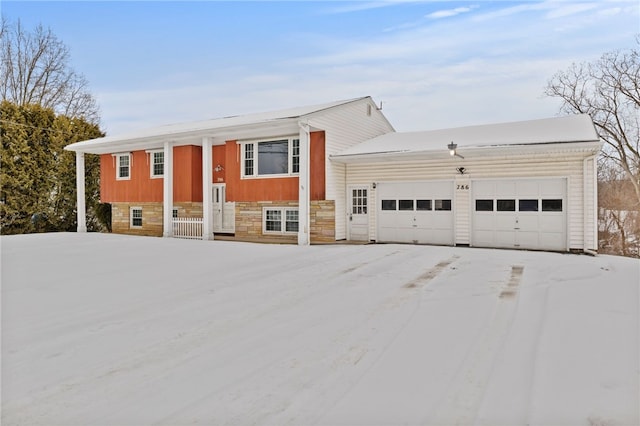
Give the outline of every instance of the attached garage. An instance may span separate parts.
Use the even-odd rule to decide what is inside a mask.
[[[597,251],[597,181],[596,158],[602,146],[588,114],[547,119],[407,133],[389,133],[353,146],[329,158],[337,168],[344,164],[346,189],[356,187],[366,191],[368,214],[361,238],[369,241],[559,251]]]
[[[454,241],[453,181],[428,181],[424,182],[383,182],[377,184],[377,242],[395,242],[421,244],[453,245]]]
[[[563,251],[567,250],[566,189],[566,178],[549,178],[547,179],[515,179],[473,180],[471,184],[472,192],[472,245],[480,247],[495,247]]]

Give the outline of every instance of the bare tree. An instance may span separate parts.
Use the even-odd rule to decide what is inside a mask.
[[[560,98],[563,102],[561,110],[566,113],[585,113],[591,115],[599,136],[605,143],[602,155],[622,170],[632,186],[635,194],[633,209],[640,209],[640,137],[639,133],[640,93],[640,37],[636,37],[636,47],[622,51],[614,51],[603,54],[599,60],[589,63],[573,64],[567,70],[558,72],[548,83],[545,93],[550,96]]]
[[[75,72],[70,66],[70,58],[69,49],[50,30],[38,25],[33,32],[25,31],[20,22],[13,24],[3,18],[0,22],[0,95],[2,100],[7,100],[19,106],[35,104],[52,109],[58,113],[70,117],[81,118],[96,125],[99,121],[99,114],[96,101],[89,91],[87,81],[84,76]]]

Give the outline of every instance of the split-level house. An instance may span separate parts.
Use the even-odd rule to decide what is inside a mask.
[[[78,231],[86,230],[84,207],[84,153],[101,155],[101,201],[112,204],[112,231],[119,233],[165,236],[193,235],[210,240],[217,234],[233,235],[238,240],[292,241],[301,244],[347,240],[530,249],[561,251],[597,250],[597,202],[596,157],[602,145],[589,116],[585,115],[398,134],[370,97],[279,111],[165,126],[120,136],[109,136],[70,145],[66,148],[76,152],[78,175]]]

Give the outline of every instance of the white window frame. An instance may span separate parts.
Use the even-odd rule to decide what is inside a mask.
[[[263,207],[262,224],[262,228],[263,234],[272,235],[296,235],[299,231],[286,231],[287,216],[287,212],[295,211],[298,215],[298,230],[300,223],[299,211],[298,207],[269,207]],[[281,215],[280,230],[267,230],[267,211],[279,211]]]
[[[164,150],[160,149],[156,150],[147,150],[146,152],[149,156],[150,173],[150,177],[153,178],[163,178],[164,176],[165,164],[164,154]],[[162,159],[163,173],[161,174],[155,174],[155,154],[158,154],[156,153],[161,153],[162,155]]]
[[[299,176],[300,152],[299,148],[300,146],[299,135],[294,136],[288,136],[268,138],[253,140],[241,141],[237,142],[240,146],[241,174],[241,179],[270,178],[275,178]],[[278,174],[260,174],[259,169],[259,143],[268,142],[284,141],[284,140],[288,141],[288,157],[287,172]],[[253,170],[251,174],[245,173],[246,147],[248,145],[253,145]],[[293,172],[293,161],[294,141],[297,141],[298,146],[296,158],[298,156],[298,171]]]
[[[131,153],[117,153],[113,155],[115,162],[115,169],[116,180],[130,180],[132,172],[133,160]],[[120,158],[127,157],[129,162],[128,167],[128,176],[124,177],[120,175]]]
[[[130,217],[129,215],[130,223],[130,228],[135,229],[139,229],[143,228],[143,211],[142,207],[138,206],[131,206],[130,209]],[[134,225],[134,211],[139,209],[140,213],[140,217],[139,217],[141,224],[139,225]]]

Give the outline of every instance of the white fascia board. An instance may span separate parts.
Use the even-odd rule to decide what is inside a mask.
[[[163,149],[164,142],[171,142],[173,146],[188,145],[200,145],[203,137],[211,137],[214,141],[214,145],[222,145],[226,140],[265,137],[286,133],[293,134],[298,130],[298,118],[292,118],[260,123],[256,123],[237,126],[232,126],[224,128],[200,130],[178,134],[170,133],[163,135],[127,139],[113,138],[106,137],[67,145],[65,150],[95,154],[106,154],[121,151],[130,151]]]
[[[559,155],[566,153],[583,153],[589,155],[595,155],[600,151],[603,143],[599,141],[590,141],[586,142],[526,144],[520,145],[490,146],[474,147],[465,147],[457,149],[457,153],[461,155],[468,160],[481,157],[519,155],[549,153],[555,153]],[[444,159],[451,158],[447,149],[427,151],[396,151],[340,155],[334,155],[329,157],[332,162],[349,164],[354,163],[368,163],[387,162],[391,160],[426,159]]]

